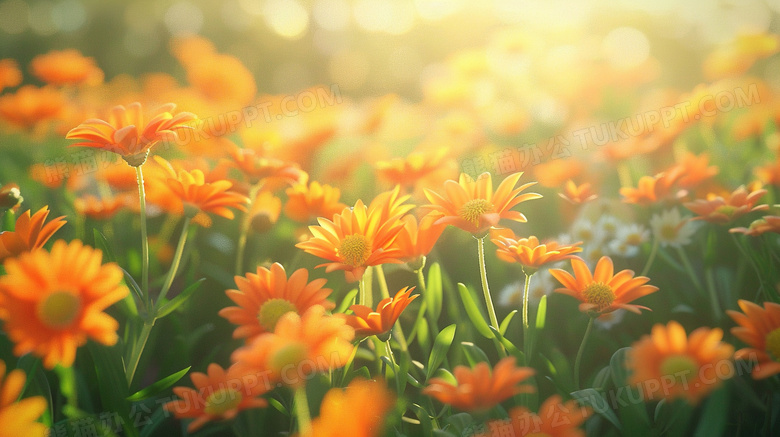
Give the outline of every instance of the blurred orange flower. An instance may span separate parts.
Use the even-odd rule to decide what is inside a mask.
[[[88,82],[92,84],[97,84],[102,82],[104,76],[102,70],[98,68],[93,58],[84,56],[78,51],[74,49],[69,49],[61,51],[52,51],[46,54],[35,56],[31,62],[30,67],[31,73],[44,82],[55,85],[78,84]]]
[[[47,408],[47,402],[43,396],[32,396],[18,401],[26,386],[26,376],[23,370],[17,369],[7,372],[6,362],[0,360],[0,392],[2,396],[0,400],[0,422],[3,426],[0,430],[0,437],[13,437],[20,436],[41,437],[48,435],[47,428],[44,424],[37,422]]]
[[[488,363],[480,362],[473,369],[463,366],[456,366],[453,372],[458,385],[453,384],[442,378],[431,378],[428,386],[421,393],[435,398],[441,402],[466,412],[483,412],[492,408],[510,397],[522,393],[529,393],[535,391],[533,387],[528,385],[518,385],[523,381],[534,375],[534,369],[527,367],[516,367],[514,357],[507,357],[500,360],[491,372]]]
[[[619,191],[624,198],[623,201],[627,203],[643,205],[652,205],[663,201],[681,197],[685,193],[676,192],[672,191],[674,186],[682,176],[682,169],[675,167],[672,171],[661,173],[654,176],[644,176],[640,178],[637,188],[629,187],[621,187]]]
[[[62,93],[54,88],[46,87],[39,88],[31,85],[24,85],[15,92],[0,96],[0,116],[12,125],[25,129],[30,129],[43,122],[57,118],[61,115],[66,102]]]
[[[278,321],[285,313],[292,312],[302,314],[313,305],[319,305],[328,310],[335,308],[335,304],[327,299],[333,290],[324,287],[326,279],[315,279],[308,283],[308,271],[302,268],[297,270],[288,278],[283,266],[275,262],[269,269],[258,267],[256,274],[249,273],[244,277],[236,276],[235,279],[238,289],[227,290],[226,295],[239,306],[222,308],[218,314],[239,327],[233,333],[233,338],[244,338],[247,343],[262,333],[273,332]]]
[[[764,302],[762,307],[752,302],[745,300],[739,300],[738,304],[743,313],[731,310],[726,311],[738,326],[731,328],[731,333],[736,337],[750,346],[739,350],[735,353],[735,359],[757,361],[752,373],[753,379],[764,379],[780,373],[780,304],[772,302]]]
[[[85,195],[74,200],[74,209],[80,214],[96,220],[107,220],[114,216],[117,212],[125,206],[127,202],[127,197],[121,196],[106,198],[101,198],[91,195]]]
[[[118,323],[103,310],[122,299],[128,294],[128,290],[122,283],[124,276],[121,269],[114,263],[102,265],[102,252],[85,246],[78,239],[68,244],[61,240],[54,243],[51,252],[39,250],[6,260],[4,264],[7,274],[0,279],[0,303],[4,310],[1,315],[5,322],[4,329],[15,344],[14,353],[18,356],[31,353],[42,358],[45,368],[51,369],[58,364],[68,368],[73,364],[78,346],[84,345],[89,338],[106,345],[116,344]]]
[[[180,129],[193,128],[186,124],[197,119],[196,115],[187,112],[173,113],[176,107],[172,102],[160,107],[153,112],[147,123],[140,103],[136,102],[125,107],[121,105],[114,107],[107,121],[93,118],[87,120],[67,133],[66,138],[84,140],[70,145],[102,149],[116,153],[122,156],[129,165],[136,167],[141,165],[145,162],[151,148],[161,141],[177,140]]]
[[[706,199],[698,199],[692,202],[685,203],[684,206],[698,215],[691,220],[704,220],[712,223],[721,224],[729,223],[750,212],[763,210],[767,210],[770,206],[766,204],[755,206],[755,203],[768,191],[759,187],[752,187],[749,189],[744,186],[740,186],[726,198],[710,193]]]
[[[476,434],[472,437],[501,437],[509,435],[513,437],[585,437],[586,433],[578,428],[592,412],[591,408],[580,406],[574,399],[564,403],[560,395],[553,395],[545,400],[540,407],[537,415],[525,407],[516,407],[510,410],[508,420],[494,420],[487,423],[488,431],[480,434]]]
[[[289,185],[297,183],[305,182],[305,174],[297,164],[273,158],[263,156],[253,149],[242,149],[237,147],[230,150],[230,154],[233,160],[234,166],[244,174],[249,180],[250,184],[254,185],[261,181],[265,181],[264,184],[270,179],[278,183],[280,182]]]
[[[0,233],[0,260],[11,257],[43,247],[56,231],[60,229],[66,222],[63,215],[56,218],[47,223],[45,221],[49,213],[48,206],[45,206],[32,215],[30,210],[26,211],[17,218],[14,231],[8,231]]]
[[[331,218],[343,210],[347,206],[339,201],[340,195],[340,189],[326,184],[321,184],[316,181],[312,181],[309,185],[303,184],[297,184],[287,189],[286,192],[288,199],[284,207],[285,214],[293,220],[303,223],[308,223],[319,217]]]
[[[0,59],[0,92],[5,88],[18,86],[22,81],[23,77],[22,73],[19,69],[16,60],[12,59]]]
[[[267,191],[262,191],[257,194],[255,199],[251,204],[250,215],[252,228],[255,232],[262,233],[269,231],[278,221],[282,206],[279,198]]]
[[[767,232],[780,233],[780,216],[772,216],[768,215],[752,222],[748,228],[741,227],[729,229],[729,232],[734,233],[742,233],[751,236],[758,236]]]
[[[478,177],[476,181],[464,173],[460,177],[458,183],[450,179],[444,183],[444,196],[425,188],[425,194],[431,204],[421,207],[431,211],[427,214],[437,218],[435,224],[446,224],[455,226],[478,237],[484,236],[490,228],[496,226],[501,218],[521,222],[527,222],[526,217],[520,212],[510,210],[515,206],[528,200],[541,198],[541,194],[533,193],[519,194],[536,182],[526,183],[518,188],[514,188],[523,173],[519,172],[506,177],[494,192],[490,173],[484,173]]]
[[[456,165],[452,159],[451,151],[446,147],[441,147],[434,150],[429,150],[413,152],[403,158],[396,158],[386,161],[376,162],[375,167],[379,176],[394,185],[400,185],[407,190],[412,190],[418,185],[438,184],[455,174]]]
[[[512,263],[518,263],[522,265],[524,270],[527,274],[531,274],[543,265],[557,262],[575,257],[574,253],[582,252],[581,241],[570,245],[562,245],[554,241],[549,241],[543,244],[540,243],[537,237],[533,236],[526,238],[522,238],[502,236],[490,240],[498,246],[497,253],[497,257],[504,261]]]
[[[234,213],[228,208],[235,208],[245,212],[249,199],[241,194],[229,191],[232,186],[231,182],[223,180],[207,183],[201,170],[196,169],[191,172],[184,170],[179,170],[176,178],[168,178],[166,183],[171,192],[181,203],[180,211],[191,218],[199,212],[211,213],[229,219],[234,219]]]
[[[346,389],[338,388],[333,388],[328,391],[322,401],[319,416],[312,421],[311,437],[378,437],[383,435],[383,430],[386,419],[394,404],[395,396],[393,392],[387,388],[384,382],[357,378],[351,381]],[[303,434],[301,437],[310,437]]]
[[[694,188],[717,175],[719,171],[718,166],[709,166],[709,155],[705,153],[698,156],[691,153],[686,153],[676,166],[680,169],[681,176],[677,182],[680,187],[686,189]]]
[[[272,383],[280,382],[290,387],[300,387],[315,373],[343,367],[350,357],[354,348],[351,342],[354,337],[354,329],[347,325],[344,318],[327,315],[321,305],[313,305],[301,315],[296,312],[287,312],[278,320],[273,333],[265,333],[258,336],[247,345],[236,350],[232,355],[232,360],[248,372],[260,372]]]
[[[562,193],[558,193],[560,197],[574,204],[582,204],[593,200],[597,198],[597,194],[593,192],[591,183],[585,183],[578,185],[572,180],[568,179],[564,187],[564,191]]]
[[[390,206],[372,202],[371,207],[366,207],[359,199],[353,208],[346,208],[332,219],[318,218],[319,226],[308,226],[313,236],[309,240],[296,244],[297,247],[311,254],[330,261],[316,267],[326,267],[327,272],[343,270],[348,281],[353,282],[363,277],[366,267],[389,263],[402,263],[399,259],[400,251],[395,242],[404,225],[397,216],[384,218],[384,212],[391,210]],[[389,202],[391,197],[384,197]]]
[[[378,304],[375,312],[369,307],[362,305],[353,305],[349,308],[354,312],[354,315],[347,315],[347,324],[351,326],[355,329],[356,336],[361,337],[365,337],[375,335],[379,336],[381,340],[386,341],[389,337],[390,332],[403,311],[419,295],[409,296],[415,287],[405,287],[396,293],[394,297],[383,298]]]
[[[187,433],[193,433],[210,421],[225,420],[230,420],[243,410],[266,407],[268,401],[257,397],[271,389],[266,384],[257,384],[257,376],[240,373],[235,365],[225,370],[217,364],[212,363],[208,365],[207,373],[192,372],[190,376],[195,388],[183,387],[174,387],[173,392],[179,399],[168,402],[163,406],[165,410],[172,413],[179,419],[195,419],[187,427]]]
[[[623,270],[615,274],[612,259],[604,255],[598,262],[592,275],[584,261],[578,258],[571,259],[574,276],[562,269],[549,269],[552,276],[565,286],[555,290],[580,300],[579,310],[593,317],[622,308],[639,314],[641,309],[650,309],[643,306],[628,304],[639,298],[657,291],[657,286],[645,285],[650,279],[643,276],[634,277],[634,272],[630,270]]]
[[[716,372],[717,364],[731,359],[734,349],[731,345],[721,342],[723,331],[717,327],[713,329],[702,327],[697,329],[687,336],[683,327],[677,321],[671,321],[665,326],[661,324],[654,325],[650,335],[646,335],[632,345],[628,353],[626,366],[631,372],[629,384],[641,385],[644,397],[649,400],[664,398],[669,400],[681,398],[695,405],[705,396],[720,385],[726,375]]]

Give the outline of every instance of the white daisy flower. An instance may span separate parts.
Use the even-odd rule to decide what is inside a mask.
[[[639,246],[629,244],[619,239],[616,239],[611,241],[606,245],[608,254],[611,255],[629,258],[633,257],[639,254]]]
[[[615,216],[611,215],[602,215],[596,223],[596,227],[600,230],[598,231],[607,238],[614,238],[619,228],[621,228],[621,223]]]
[[[593,245],[600,246],[606,237],[602,229],[598,227],[593,223],[586,219],[580,219],[573,224],[571,231],[571,235],[574,241],[579,241],[583,242],[583,246]]]
[[[638,224],[629,224],[621,226],[617,231],[615,239],[625,244],[633,246],[638,246],[650,240],[650,231],[645,226]]]
[[[622,320],[625,315],[627,311],[622,309],[617,309],[617,310],[604,314],[595,319],[595,324],[601,328],[607,330],[611,328],[617,324]]]
[[[691,222],[688,217],[682,217],[678,209],[671,209],[661,213],[660,215],[656,214],[650,219],[650,226],[655,237],[663,247],[668,246],[680,247],[690,244],[692,236],[698,228],[698,223]]]

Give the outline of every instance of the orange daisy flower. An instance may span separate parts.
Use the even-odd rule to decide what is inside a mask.
[[[759,188],[749,190],[744,186],[740,186],[725,199],[712,193],[707,196],[707,199],[699,199],[692,202],[685,203],[684,206],[698,215],[691,220],[704,220],[712,223],[721,224],[729,223],[750,212],[769,209],[769,205],[764,204],[755,206],[755,204],[763,195],[767,193],[767,190]]]
[[[102,70],[98,68],[93,58],[84,56],[78,51],[74,49],[59,51],[52,51],[46,54],[35,56],[31,62],[30,67],[31,73],[44,82],[55,85],[78,84],[86,82],[94,83],[98,83],[102,82],[104,76]]]
[[[48,206],[45,206],[31,216],[30,209],[17,218],[14,231],[10,232],[8,231],[0,233],[0,260],[34,250],[43,247],[46,243],[60,228],[66,224],[63,216],[58,217],[45,224],[45,221],[49,213]]]
[[[24,371],[17,369],[11,371],[6,374],[7,368],[6,363],[0,359],[0,392],[2,396],[0,400],[0,422],[3,426],[0,430],[0,437],[15,437],[21,435],[35,437],[41,437],[48,435],[46,426],[36,421],[46,411],[47,403],[43,396],[34,396],[17,401],[25,387],[26,377]]]
[[[717,175],[719,171],[718,166],[709,166],[709,155],[705,153],[698,156],[687,152],[677,165],[681,170],[682,175],[678,181],[679,186],[686,189],[694,188]]]
[[[555,290],[580,300],[579,310],[593,317],[622,308],[639,314],[641,309],[650,309],[643,306],[628,304],[639,298],[657,291],[657,286],[645,285],[650,279],[644,276],[634,277],[634,272],[630,270],[623,270],[615,274],[612,259],[604,255],[599,260],[592,275],[583,259],[576,258],[571,259],[574,276],[562,269],[549,269],[552,276],[565,286]]]
[[[40,88],[30,85],[25,85],[12,94],[5,94],[0,97],[0,116],[12,125],[25,129],[30,129],[42,122],[54,119],[60,116],[65,106],[65,98],[61,92],[51,87],[44,87]]]
[[[742,233],[751,236],[758,236],[767,232],[780,233],[780,216],[770,216],[768,215],[752,222],[748,228],[741,227],[729,229],[729,232],[734,233]]]
[[[451,150],[446,147],[441,147],[434,150],[413,152],[403,158],[396,158],[386,161],[380,161],[375,164],[377,175],[395,185],[400,185],[408,190],[414,189],[417,185],[426,185],[426,181],[433,182],[438,182],[452,176],[455,172],[456,166],[451,158]]]
[[[187,112],[183,112],[173,115],[176,105],[171,102],[156,109],[147,122],[144,116],[142,107],[140,103],[136,102],[125,107],[121,105],[114,107],[107,121],[99,119],[89,119],[69,131],[66,136],[67,139],[77,139],[83,141],[70,145],[102,149],[119,154],[130,165],[136,167],[141,165],[145,162],[151,148],[161,141],[175,141],[178,137],[178,131],[193,127],[186,124],[197,119],[197,115]]]
[[[292,387],[300,387],[315,373],[343,367],[347,362],[353,351],[354,329],[346,324],[345,318],[327,315],[323,306],[314,304],[301,315],[296,312],[287,312],[278,319],[273,333],[265,333],[258,336],[247,345],[236,350],[232,356],[232,360],[248,372],[255,372],[263,375],[269,383],[279,382]]]
[[[629,384],[642,384],[644,397],[649,400],[664,398],[670,400],[676,398],[682,398],[694,405],[721,384],[723,375],[716,373],[716,366],[720,363],[731,359],[734,349],[731,345],[721,342],[723,331],[718,328],[712,329],[704,327],[696,329],[688,337],[683,327],[677,321],[671,321],[665,326],[661,324],[654,325],[650,335],[646,335],[633,344],[628,354],[626,366],[632,373],[629,379]]]
[[[515,206],[528,200],[541,198],[541,194],[533,193],[519,194],[536,182],[526,183],[518,188],[514,188],[523,173],[519,172],[506,177],[494,192],[490,173],[484,173],[478,177],[476,181],[463,172],[457,182],[449,180],[444,183],[444,196],[425,188],[425,195],[431,203],[422,207],[430,210],[429,214],[437,218],[435,223],[453,225],[474,235],[480,237],[484,236],[490,228],[496,226],[501,218],[521,222],[527,222],[526,217],[520,212],[510,210]]]
[[[362,277],[366,267],[389,263],[402,263],[398,258],[400,251],[394,242],[404,225],[396,216],[383,220],[383,214],[390,209],[373,202],[371,207],[366,207],[359,199],[353,208],[345,208],[341,213],[334,216],[332,221],[324,218],[318,218],[319,226],[308,226],[313,237],[306,241],[296,244],[297,247],[315,256],[331,261],[316,267],[326,267],[327,272],[343,270],[348,281],[352,282],[357,281]]]
[[[357,378],[351,381],[346,389],[336,388],[330,389],[322,400],[319,417],[312,421],[312,427],[310,436],[323,437],[378,437],[382,435],[386,417],[395,404],[395,396],[392,391],[387,388],[384,382]]]
[[[202,170],[196,169],[191,172],[180,169],[176,178],[168,178],[165,183],[171,192],[182,204],[181,209],[177,208],[189,217],[193,217],[199,212],[211,213],[229,219],[234,219],[234,212],[227,208],[235,208],[245,212],[245,205],[250,201],[247,197],[234,192],[228,191],[232,186],[231,182],[224,180],[207,183]]]
[[[250,184],[254,185],[261,181],[271,179],[274,185],[281,183],[289,185],[297,183],[305,182],[306,176],[297,164],[279,159],[264,156],[252,149],[234,147],[230,149],[230,154],[233,160],[232,164],[246,176],[249,180]]]
[[[564,187],[564,191],[562,193],[558,193],[560,197],[574,204],[582,204],[594,200],[598,197],[596,193],[593,192],[591,183],[585,183],[578,185],[570,179],[568,179]]]
[[[484,433],[476,434],[473,437],[500,437],[508,435],[515,437],[585,437],[586,433],[578,427],[593,413],[591,408],[581,406],[573,399],[564,403],[560,395],[553,395],[545,400],[540,407],[537,415],[525,407],[515,407],[509,411],[509,419],[503,420],[494,420],[487,423],[488,430]]]
[[[126,197],[121,196],[109,198],[100,198],[90,195],[85,195],[74,200],[74,209],[80,214],[96,220],[107,220],[114,216],[116,213],[126,205]]]
[[[18,86],[22,82],[23,76],[21,71],[19,70],[17,62],[13,59],[2,59],[0,62],[0,92],[5,88]]]
[[[173,392],[181,399],[173,400],[163,405],[164,409],[173,413],[178,419],[195,419],[187,427],[188,433],[193,433],[210,421],[230,420],[243,410],[267,407],[267,400],[258,397],[270,389],[267,384],[258,384],[256,377],[239,372],[237,366],[232,366],[226,370],[217,364],[212,363],[208,366],[207,373],[193,372],[190,376],[195,388],[183,387],[174,387]]]
[[[686,193],[682,192],[673,192],[673,187],[682,175],[681,169],[678,166],[671,171],[652,176],[644,176],[640,178],[637,188],[627,187],[621,187],[619,191],[622,196],[624,196],[623,202],[633,204],[646,205],[650,205],[675,198],[679,198]]]
[[[409,296],[415,287],[404,287],[393,297],[389,297],[382,300],[378,303],[376,311],[374,311],[369,307],[362,305],[353,305],[349,308],[354,312],[354,315],[347,315],[347,324],[353,327],[358,337],[365,337],[373,335],[379,336],[381,340],[386,341],[389,337],[390,332],[403,311],[419,295]]]
[[[738,303],[743,313],[730,310],[726,312],[739,326],[731,328],[731,333],[750,346],[739,350],[735,354],[736,359],[755,360],[759,361],[752,372],[753,379],[764,379],[774,375],[780,373],[780,304],[769,302],[765,302],[762,307],[752,302],[740,299]]]
[[[534,392],[534,388],[530,386],[522,386],[518,384],[534,375],[535,371],[528,367],[516,367],[514,357],[506,357],[499,361],[491,372],[488,363],[481,362],[476,365],[473,370],[465,366],[456,366],[453,372],[458,385],[453,385],[442,378],[432,378],[429,384],[421,393],[435,398],[441,402],[467,412],[483,412],[492,408],[510,397],[522,393]]]
[[[504,261],[512,263],[518,263],[522,265],[525,272],[529,274],[536,271],[540,267],[545,264],[558,262],[566,259],[570,259],[575,257],[574,253],[582,252],[581,241],[570,245],[562,245],[554,241],[550,241],[543,244],[540,243],[537,237],[533,236],[518,239],[516,237],[499,236],[491,241],[498,246],[497,253],[498,258]]]
[[[273,332],[278,321],[285,313],[294,312],[301,314],[314,305],[319,305],[330,311],[336,305],[327,299],[333,290],[324,287],[326,279],[318,279],[308,282],[308,271],[303,268],[297,270],[288,278],[283,266],[275,262],[269,269],[258,267],[256,274],[249,273],[244,277],[236,276],[235,279],[238,289],[227,290],[226,295],[239,306],[223,308],[218,314],[239,327],[233,333],[233,338],[245,338],[247,343],[262,333]]]
[[[432,216],[426,216],[419,220],[419,225],[417,218],[411,214],[402,216],[403,228],[396,241],[396,245],[401,252],[399,258],[405,261],[411,266],[419,268],[422,267],[422,258],[429,254],[438,240],[444,230],[448,226],[445,224],[435,224],[437,218]]]
[[[297,184],[287,189],[286,192],[288,199],[285,205],[284,210],[285,214],[293,220],[303,223],[309,223],[319,217],[331,218],[343,210],[347,206],[339,201],[340,195],[339,189],[326,184],[321,184],[316,181],[312,181],[309,185],[303,184]]]
[[[114,263],[102,265],[102,252],[86,247],[78,239],[68,244],[61,240],[54,243],[51,252],[39,250],[6,260],[4,264],[7,274],[0,279],[0,303],[4,310],[0,315],[5,321],[4,328],[15,345],[14,352],[18,357],[29,352],[41,357],[46,368],[51,370],[57,363],[67,368],[73,364],[77,348],[85,343],[88,337],[103,344],[112,345],[116,343],[118,323],[103,310],[128,295],[128,289],[122,284],[123,276],[122,270]]]

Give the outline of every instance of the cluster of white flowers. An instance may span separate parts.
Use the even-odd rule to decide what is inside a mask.
[[[592,269],[602,256],[608,256],[630,258],[638,255],[642,244],[649,241],[650,233],[647,228],[639,224],[623,222],[614,215],[605,214],[594,222],[587,218],[582,217],[575,221],[572,226],[570,234],[564,234],[558,237],[561,243],[582,241],[583,252],[578,254]]]

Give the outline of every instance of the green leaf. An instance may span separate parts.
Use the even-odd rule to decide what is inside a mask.
[[[544,329],[546,321],[547,303],[547,295],[542,296],[538,306],[535,324],[536,330],[537,333]]]
[[[17,401],[23,397],[38,396],[43,396],[47,403],[47,408],[43,417],[43,424],[50,426],[54,417],[54,407],[51,388],[48,380],[44,372],[39,358],[31,354],[26,354],[19,358],[16,368],[24,371],[26,376],[25,385],[20,393]]]
[[[457,285],[460,296],[468,316],[474,326],[480,334],[486,338],[490,339],[494,337],[494,335],[480,310],[473,299],[470,291],[464,284],[458,283]]]
[[[625,365],[627,352],[632,348],[629,347],[625,347],[616,351],[612,356],[610,360],[610,365],[614,387],[621,387],[626,385],[628,375],[628,371]]]
[[[355,297],[359,291],[358,289],[354,289],[349,291],[339,305],[334,311],[334,313],[345,313],[354,302]]]
[[[521,351],[509,340],[501,334],[501,333],[491,326],[489,328],[495,337],[507,350],[511,354],[515,357],[519,363],[526,363],[526,355]]]
[[[410,408],[418,418],[423,432],[418,435],[433,435],[433,426],[431,416],[426,409],[421,406],[417,404],[411,404]]]
[[[141,390],[128,397],[127,400],[132,402],[144,400],[156,395],[172,386],[182,378],[190,370],[191,366],[189,366],[179,371],[164,378],[163,378]]]
[[[103,252],[104,258],[104,263],[109,262],[116,262],[116,258],[113,253],[107,240],[103,234],[97,229],[93,227],[93,235],[95,247],[99,249]]]
[[[601,415],[619,430],[622,429],[620,422],[614,411],[610,407],[604,395],[592,388],[582,389],[571,393],[571,396],[581,404],[591,407],[595,413]]]
[[[434,321],[438,320],[441,312],[443,299],[442,296],[442,284],[441,267],[437,262],[431,265],[428,271],[427,283],[425,292],[423,297],[427,305],[428,316]]]
[[[205,280],[205,278],[202,278],[190,285],[181,293],[161,306],[157,311],[156,318],[162,318],[170,314],[190,298],[192,294],[196,291]]]
[[[711,394],[706,401],[702,415],[694,435],[696,437],[711,437],[723,435],[726,427],[726,421],[729,415],[729,401],[728,390],[725,388],[720,388]]]
[[[444,359],[454,339],[456,331],[456,325],[454,324],[443,329],[439,334],[434,341],[433,348],[429,357],[426,375],[426,379],[430,379],[433,372],[437,369]]]
[[[123,268],[119,267],[123,272],[125,277],[125,281],[128,287],[131,291],[133,295],[136,299],[136,304],[138,304],[141,308],[145,308],[145,299],[141,288],[129,272]]]
[[[156,409],[152,415],[149,418],[147,424],[143,428],[140,434],[140,437],[152,437],[154,432],[161,424],[165,422],[169,414],[162,406]]]
[[[500,324],[499,332],[503,335],[506,335],[506,332],[510,324],[514,317],[518,312],[517,310],[513,310],[508,314]]]
[[[419,325],[417,329],[417,341],[420,346],[426,354],[430,350],[431,346],[430,342],[431,338],[428,322],[424,318],[419,320]]]
[[[461,346],[469,363],[470,366],[474,366],[480,362],[484,362],[489,363],[489,360],[487,356],[484,351],[477,346],[470,342],[461,342]]]
[[[286,407],[278,400],[272,397],[269,397],[268,400],[269,404],[275,409],[287,417],[290,417],[290,414]]]
[[[611,377],[611,369],[609,366],[605,366],[598,372],[594,380],[593,384],[593,388],[602,390],[606,389]]]
[[[104,411],[116,412],[121,417],[126,435],[134,437],[138,436],[138,431],[134,426],[129,416],[130,404],[126,399],[129,391],[123,363],[121,358],[122,354],[118,346],[108,347],[89,341],[87,347],[93,359],[97,378],[102,406]]]

